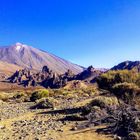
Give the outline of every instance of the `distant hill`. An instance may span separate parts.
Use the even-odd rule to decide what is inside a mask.
[[[140,61],[125,61],[117,65],[110,69],[113,70],[126,70],[124,69],[130,70],[134,69],[138,71],[139,73],[140,71]]]
[[[83,67],[80,66],[72,63],[68,61],[54,55],[44,51],[34,48],[30,46],[25,45],[20,43],[16,43],[15,45],[3,47],[0,48],[0,61],[6,62],[12,64],[25,68],[27,68],[37,70],[41,70],[44,65],[49,66],[47,67],[57,73],[64,73],[69,69],[74,73],[76,74],[81,72],[83,71]]]

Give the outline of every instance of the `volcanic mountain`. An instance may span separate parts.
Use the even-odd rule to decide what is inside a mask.
[[[69,69],[74,73],[76,74],[81,72],[83,71],[83,67],[80,66],[72,63],[54,55],[44,51],[34,48],[30,46],[25,45],[20,43],[17,43],[14,45],[3,47],[0,48],[0,61],[6,62],[12,64],[25,68],[36,70],[41,70],[44,65],[45,67],[45,65],[50,69],[55,72],[60,74],[64,73]]]
[[[134,69],[138,71],[139,73],[140,71],[140,61],[125,61],[117,65],[110,69],[113,70],[126,70],[124,69],[130,70]]]

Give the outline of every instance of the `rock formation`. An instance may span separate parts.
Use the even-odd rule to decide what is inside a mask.
[[[62,87],[66,85],[68,81],[74,80],[75,75],[73,74],[71,70],[68,70],[66,73],[62,74],[61,75],[56,73],[51,70],[46,66],[43,67],[41,72],[37,72],[37,73],[32,71],[28,69],[25,69],[17,71],[10,77],[9,76],[8,81],[12,83],[16,83],[20,85],[23,85],[24,87],[33,86],[38,86],[38,85],[42,86],[46,88],[58,88]]]

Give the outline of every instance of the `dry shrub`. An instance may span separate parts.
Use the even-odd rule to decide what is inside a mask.
[[[42,98],[50,96],[49,95],[49,91],[46,89],[42,89],[44,90],[40,90],[33,92],[30,98],[31,101],[35,101]]]
[[[113,91],[112,89],[113,92],[116,96],[124,101],[129,104],[132,103],[133,103],[134,98],[135,98],[139,91],[139,87],[135,84],[134,83],[130,83],[124,82],[125,83],[120,83],[116,84],[112,87]]]
[[[139,82],[140,80],[140,73],[137,72],[132,70],[131,71],[127,70],[119,70],[117,71],[110,71],[106,73],[103,74],[97,78],[97,82],[100,88],[108,90],[112,90],[112,88],[115,84],[119,83],[123,83],[125,82],[130,83],[134,83],[139,86],[140,86]]]
[[[98,111],[100,109],[107,108],[109,106],[115,106],[113,107],[118,106],[119,106],[119,102],[117,98],[112,96],[113,97],[100,96],[98,96],[94,98],[90,103],[83,107],[83,113],[84,115],[88,114],[93,111],[94,112],[96,112],[96,108]]]
[[[118,106],[119,104],[118,99],[117,98],[112,96],[113,97],[100,96],[98,96],[94,98],[90,104],[92,106],[98,106],[102,108],[109,106],[115,106],[113,105]]]
[[[54,108],[58,103],[58,101],[56,99],[49,97],[47,98],[43,98],[36,101],[36,105],[32,108],[43,109],[50,108]]]

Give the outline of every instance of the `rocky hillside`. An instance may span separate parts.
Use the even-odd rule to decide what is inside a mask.
[[[124,70],[125,69],[130,70],[134,69],[138,71],[139,73],[140,71],[140,61],[125,61],[113,67],[111,70]]]
[[[37,70],[41,70],[42,67],[46,65],[52,70],[57,73],[61,74],[65,72],[69,69],[73,71],[72,72],[76,74],[83,71],[83,69],[82,67],[65,60],[49,53],[32,47],[30,46],[25,45],[20,43],[16,43],[15,45],[5,47],[1,47],[0,50],[0,60],[6,62],[13,64],[15,64],[24,68],[27,68]]]

